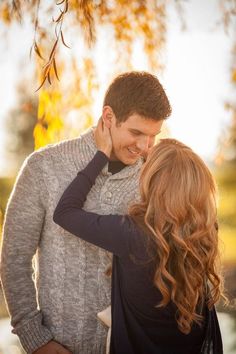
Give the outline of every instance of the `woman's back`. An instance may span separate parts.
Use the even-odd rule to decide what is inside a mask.
[[[113,285],[112,298],[113,318],[111,342],[111,353],[123,353],[122,346],[125,353],[155,353],[182,354],[199,353],[204,338],[205,328],[205,321],[201,326],[194,324],[191,331],[188,335],[181,333],[177,326],[176,317],[176,306],[172,303],[160,308],[157,307],[162,298],[160,291],[154,286],[153,281],[156,264],[152,254],[150,252],[153,247],[149,246],[149,252],[145,245],[147,242],[147,236],[134,224],[131,231],[130,225],[131,223],[127,216],[125,222],[123,218],[122,227],[123,230],[127,227],[126,235],[130,249],[122,257],[114,256],[113,265]],[[113,237],[118,237],[119,231],[116,226],[117,234]],[[205,314],[205,309],[203,309],[203,317]],[[130,347],[128,352],[128,342]]]

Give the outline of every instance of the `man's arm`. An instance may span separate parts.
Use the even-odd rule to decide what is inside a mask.
[[[37,162],[37,156],[34,152],[24,163],[19,173],[14,187],[8,202],[5,219],[3,227],[3,237],[1,257],[1,277],[4,293],[11,318],[11,323],[13,327],[13,332],[19,336],[22,345],[27,353],[31,353],[51,340],[53,336],[48,329],[42,323],[42,314],[37,308],[35,284],[32,279],[33,272],[32,263],[32,259],[36,252],[39,243],[44,217],[45,210],[41,199],[41,195],[43,188],[43,184],[40,179],[42,178]]]

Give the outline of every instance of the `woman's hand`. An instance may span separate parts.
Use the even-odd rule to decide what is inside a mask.
[[[95,144],[96,142],[97,149],[101,151],[106,154],[106,155],[109,159],[112,151],[112,141],[110,131],[110,129],[106,127],[102,119],[103,118],[100,118],[94,132]]]

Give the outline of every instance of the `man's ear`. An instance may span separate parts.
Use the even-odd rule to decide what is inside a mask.
[[[103,109],[102,117],[103,123],[104,123],[106,127],[110,129],[114,120],[115,120],[115,116],[111,107],[109,106],[104,106]]]

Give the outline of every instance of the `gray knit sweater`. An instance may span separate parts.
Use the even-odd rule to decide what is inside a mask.
[[[1,276],[4,292],[11,317],[13,332],[19,336],[22,345],[27,353],[31,353],[51,339],[55,340],[62,344],[75,354],[94,353],[104,353],[105,349],[106,329],[97,319],[96,314],[110,304],[110,278],[105,275],[105,271],[110,263],[111,259],[111,254],[72,235],[54,223],[52,217],[56,205],[62,193],[75,176],[79,170],[84,168],[96,151],[92,128],[81,137],[45,147],[31,154],[25,161],[19,173],[8,203],[3,229],[3,241],[1,259]],[[84,207],[87,210],[103,214],[125,213],[129,204],[137,198],[138,175],[142,163],[140,159],[134,166],[128,166],[118,173],[113,175],[107,171],[107,164],[98,177],[94,186],[89,194]]]

